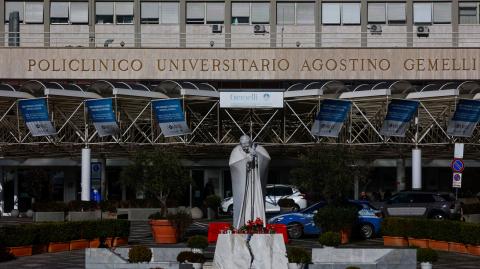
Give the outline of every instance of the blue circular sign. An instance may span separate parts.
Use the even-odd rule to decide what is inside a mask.
[[[460,159],[454,159],[451,164],[451,167],[454,172],[459,172],[459,173],[463,171],[464,169],[464,162]]]

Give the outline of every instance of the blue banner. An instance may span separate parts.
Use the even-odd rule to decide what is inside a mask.
[[[44,136],[55,135],[56,131],[51,122],[49,116],[48,110],[47,103],[45,98],[38,98],[36,99],[31,99],[19,100],[19,106],[20,110],[28,129],[33,136]]]
[[[480,101],[476,100],[461,99],[457,105],[456,110],[453,117],[450,121],[448,125],[447,132],[448,135],[460,137],[471,137],[476,126],[480,119]]]
[[[154,111],[158,122],[164,136],[166,137],[177,136],[187,134],[191,132],[187,125],[182,107],[181,99],[162,99],[160,100],[152,100],[152,106]]]
[[[111,98],[107,98],[103,99],[96,99],[84,101],[86,106],[90,117],[99,136],[102,137],[115,134],[119,132],[119,128],[116,119],[113,107],[113,102]]]
[[[387,115],[380,131],[380,134],[387,136],[393,136],[404,137],[408,126],[413,117],[417,110],[419,105],[418,101],[409,100],[393,99],[389,105]]]
[[[338,137],[344,122],[346,119],[351,107],[351,102],[349,101],[329,99],[326,99],[321,101],[320,111],[319,112],[312,127],[311,133],[316,136],[334,137]]]

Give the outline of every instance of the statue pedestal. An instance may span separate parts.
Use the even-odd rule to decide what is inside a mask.
[[[214,268],[219,269],[229,269],[233,268],[240,269],[249,269],[251,264],[254,269],[288,269],[288,260],[286,256],[286,249],[282,234],[253,234],[249,242],[247,242],[247,234],[219,234],[214,257]]]

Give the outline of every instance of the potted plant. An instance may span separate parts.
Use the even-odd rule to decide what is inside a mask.
[[[303,248],[299,247],[289,247],[287,250],[287,255],[289,264],[288,265],[288,269],[302,269],[306,266],[304,265],[311,263],[311,256],[310,252]]]
[[[143,192],[146,196],[154,197],[159,201],[161,209],[159,213],[149,218],[153,233],[156,240],[161,233],[156,233],[154,226],[162,226],[165,232],[173,233],[173,223],[166,219],[167,207],[167,200],[176,197],[182,197],[186,187],[191,183],[191,179],[188,170],[183,167],[179,158],[176,154],[170,153],[163,151],[154,151],[152,152],[141,152],[137,154],[133,160],[132,164],[124,168],[121,176],[121,180],[124,185],[129,186]],[[175,243],[170,241],[164,243]],[[156,241],[158,243],[162,243],[162,241]]]
[[[66,225],[63,223],[54,223],[49,226],[49,238],[48,253],[56,252],[67,251],[70,249],[70,241],[74,232],[71,226]]]
[[[194,235],[196,236],[191,236],[187,241],[187,246],[192,249],[190,250],[195,253],[203,253],[204,249],[206,249],[208,246],[208,239],[206,236],[200,235]]]
[[[20,226],[9,226],[1,227],[0,232],[0,242],[6,246],[8,251],[13,255],[17,257],[24,256],[32,256],[32,246],[34,241],[35,233],[34,227],[31,225],[22,225]]]
[[[130,264],[131,263],[147,263],[151,261],[152,257],[152,252],[150,248],[140,245],[136,245],[138,246],[134,246],[129,250],[128,255]]]
[[[218,209],[221,205],[221,199],[219,196],[215,195],[209,195],[208,197],[207,195],[205,202],[207,206],[207,215],[209,220],[216,218],[217,212],[218,214]]]
[[[387,218],[383,220],[382,227],[382,233],[385,246],[396,246],[403,247],[408,246],[408,241],[406,237],[404,228],[405,220],[398,218]]]
[[[114,247],[120,246],[129,244],[128,243],[128,239],[130,232],[130,222],[127,220],[114,220],[114,239],[112,245]]]
[[[421,268],[422,269],[431,269],[432,267],[432,263],[436,262],[438,259],[438,255],[436,251],[432,249],[428,248],[418,248],[417,251],[417,261],[420,262]]]
[[[36,202],[32,205],[33,211],[34,209],[33,220],[35,222],[60,221],[65,221],[65,215],[66,207],[65,203],[61,202],[51,202]]]
[[[336,247],[340,245],[341,243],[341,235],[339,234],[341,233],[328,231],[329,232],[322,233],[319,238],[319,243],[325,247]]]
[[[172,223],[168,220],[159,212],[156,213],[149,216],[149,222],[155,242],[161,244],[177,243],[177,238],[176,234],[177,234],[176,230]]]
[[[199,269],[203,268],[203,265],[206,259],[205,259],[204,255],[200,253],[196,253],[189,251],[184,251],[179,253],[177,257],[177,261],[180,263],[191,263],[194,269]]]
[[[318,210],[314,217],[315,225],[323,231],[328,231],[339,232],[341,235],[341,243],[343,244],[348,243],[350,235],[352,228],[356,222],[358,217],[358,210],[354,207],[341,204],[336,205],[328,205]]]
[[[294,200],[289,198],[283,198],[278,200],[277,204],[280,208],[280,213],[292,212],[296,205]]]

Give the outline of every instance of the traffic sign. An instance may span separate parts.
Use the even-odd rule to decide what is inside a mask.
[[[454,173],[455,172],[459,173],[463,172],[465,165],[464,167],[464,163],[462,159],[459,159],[455,158],[451,163],[451,167]]]
[[[452,187],[455,188],[461,188],[462,182],[462,173],[455,173],[454,171],[452,179]]]

